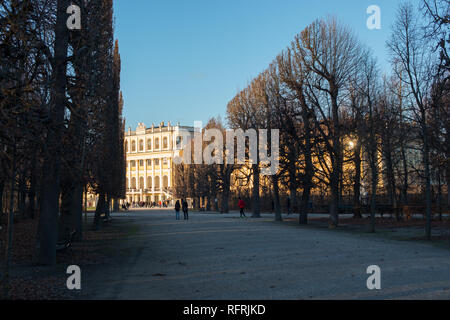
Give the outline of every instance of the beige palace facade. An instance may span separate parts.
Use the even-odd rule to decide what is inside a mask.
[[[173,196],[171,191],[173,186],[173,159],[178,156],[182,156],[182,143],[188,134],[193,136],[195,128],[178,125],[172,126],[170,122],[166,125],[163,121],[158,127],[153,126],[147,129],[144,124],[140,123],[134,132],[129,128],[125,135],[125,146],[127,170],[126,179],[126,184],[127,192],[126,196],[129,203],[148,202],[160,202],[168,201],[172,202]]]

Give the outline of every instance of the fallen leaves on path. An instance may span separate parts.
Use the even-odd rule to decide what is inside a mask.
[[[57,254],[57,267],[37,267],[33,260],[35,249],[38,224],[38,218],[34,219],[26,219],[18,221],[14,224],[11,275],[9,283],[9,299],[16,300],[50,300],[69,299],[74,297],[73,293],[67,289],[66,284],[67,276],[65,273],[65,268],[70,265],[75,265],[82,266],[96,264],[101,264],[107,262],[112,253],[111,248],[111,241],[120,238],[122,234],[120,229],[110,224],[106,225],[99,231],[94,231],[90,230],[90,224],[85,224],[82,242],[76,243],[66,252]],[[0,253],[1,257],[5,257],[7,230],[5,226],[0,232]],[[4,289],[0,285],[0,290]]]

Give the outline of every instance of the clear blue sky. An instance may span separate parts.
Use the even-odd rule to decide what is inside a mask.
[[[125,101],[124,115],[127,120],[127,126],[136,127],[138,122],[144,122],[148,127],[153,123],[158,124],[162,121],[180,122],[184,125],[192,125],[197,120],[205,122],[211,117],[220,115],[224,118],[227,104],[234,96],[238,89],[244,88],[252,78],[265,69],[278,53],[287,47],[296,34],[317,18],[334,15],[353,29],[361,41],[372,48],[382,68],[388,72],[389,66],[385,43],[390,33],[390,29],[399,0],[193,0],[189,1],[183,0],[115,0],[116,36],[119,40],[122,60],[122,77],[121,84]],[[366,26],[367,17],[366,8],[373,3],[381,8],[382,29],[369,31]]]

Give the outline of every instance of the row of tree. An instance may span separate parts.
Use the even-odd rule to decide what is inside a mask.
[[[439,200],[443,185],[450,185],[449,86],[449,61],[447,49],[450,40],[448,18],[449,2],[445,0],[423,1],[420,10],[407,3],[400,4],[387,47],[390,54],[393,72],[389,75],[383,75],[370,49],[361,44],[350,29],[333,17],[317,20],[296,36],[288,48],[278,55],[268,68],[254,79],[229,102],[227,109],[228,126],[234,129],[280,129],[280,170],[269,178],[261,176],[261,165],[256,164],[243,166],[228,163],[212,165],[179,166],[178,189],[186,196],[215,198],[212,190],[221,196],[221,212],[228,212],[228,197],[232,175],[246,178],[252,189],[252,208],[254,218],[260,215],[261,179],[270,179],[276,219],[281,220],[280,188],[289,192],[291,206],[300,212],[300,223],[306,223],[312,192],[328,192],[330,200],[330,227],[336,227],[339,222],[339,211],[343,203],[343,194],[347,189],[353,196],[353,206],[356,216],[360,216],[362,187],[368,191],[370,202],[371,230],[375,231],[375,214],[381,185],[387,194],[391,206],[395,208],[408,203],[408,196],[414,176],[419,178],[416,184],[424,186],[418,191],[423,193],[426,206],[427,236],[431,236],[432,184],[439,186]],[[217,127],[224,131],[224,125],[213,119],[206,128]]]
[[[0,0],[0,211],[2,224],[7,224],[8,234],[5,264],[7,277],[11,260],[13,224],[17,217],[40,219],[36,244],[36,260],[39,264],[51,265],[56,263],[56,249],[58,240],[66,239],[69,233],[75,230],[77,240],[82,240],[82,216],[83,194],[88,191],[100,195],[94,223],[98,229],[101,214],[108,214],[111,200],[125,197],[125,160],[123,147],[124,131],[124,120],[122,116],[123,100],[120,91],[120,79],[121,63],[118,42],[114,42],[113,13],[113,0],[27,0]],[[69,30],[67,8],[75,3],[81,10],[81,30]]]

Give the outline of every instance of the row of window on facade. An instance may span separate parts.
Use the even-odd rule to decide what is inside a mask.
[[[147,186],[145,186],[144,179],[144,177],[140,177],[139,180],[139,185],[137,185],[137,179],[133,177],[132,179],[131,177],[131,184],[130,186],[129,181],[130,180],[126,179],[127,189],[151,189],[153,188],[152,177],[148,177],[147,180]],[[160,189],[161,187],[161,183],[160,178],[161,177],[157,176],[154,179],[154,188],[156,189]],[[168,188],[169,186],[169,180],[168,176],[164,176],[162,182],[162,188]]]
[[[143,161],[146,161],[148,167],[152,167],[152,163],[155,166],[159,166],[160,164],[160,159],[150,159],[146,160],[132,160],[128,162],[130,163],[132,168],[134,168],[136,167],[136,163],[138,162],[140,167],[143,167],[145,162]],[[163,165],[168,165],[168,158],[163,158],[162,161]]]
[[[125,143],[125,149],[126,153],[139,151],[140,152],[156,150],[161,150],[160,145],[160,140],[159,138],[155,138],[154,145],[154,149],[152,149],[152,139],[147,139],[147,148],[145,149],[144,143],[143,139],[139,140],[138,146],[138,150],[137,148],[136,141],[131,141],[131,152],[129,149],[129,145],[127,140]],[[164,137],[163,140],[162,145],[162,149],[169,149],[168,137]],[[182,138],[180,135],[176,140],[176,144],[178,149],[182,148],[181,147],[182,142]]]

